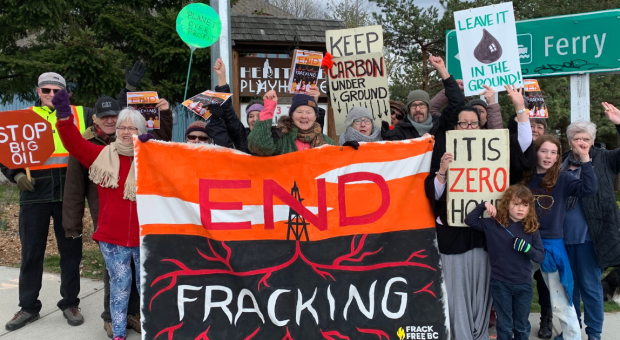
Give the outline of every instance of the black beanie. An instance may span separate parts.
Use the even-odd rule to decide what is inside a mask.
[[[291,106],[289,110],[289,116],[292,116],[292,113],[300,106],[306,105],[312,107],[314,110],[316,115],[318,115],[318,106],[315,100],[312,96],[304,94],[297,94],[293,97]]]

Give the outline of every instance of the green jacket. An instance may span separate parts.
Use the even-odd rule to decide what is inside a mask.
[[[250,151],[254,154],[260,156],[271,156],[280,155],[292,152],[298,151],[296,144],[297,129],[295,128],[288,133],[283,135],[279,138],[272,133],[272,120],[270,119],[261,121],[257,121],[254,125],[252,132],[248,135],[248,146]],[[331,145],[335,145],[334,141],[326,135],[322,134],[327,144]]]

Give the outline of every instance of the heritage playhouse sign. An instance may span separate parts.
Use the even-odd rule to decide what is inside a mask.
[[[605,11],[542,18],[520,21],[516,22],[518,50],[522,76],[526,78],[532,78],[544,76],[558,76],[593,73],[620,71],[620,9],[614,9]],[[462,53],[457,43],[457,30],[448,31],[446,37],[446,59],[448,70],[456,79],[463,79],[461,68]]]

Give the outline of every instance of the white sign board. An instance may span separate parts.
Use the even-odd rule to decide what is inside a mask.
[[[333,66],[329,73],[329,87],[331,104],[334,112],[337,135],[342,134],[346,129],[344,122],[349,111],[355,106],[368,108],[372,112],[375,119],[390,122],[388,78],[387,70],[383,56],[383,37],[381,25],[371,26],[351,29],[326,31],[326,43],[328,51],[333,57]],[[376,120],[375,125],[381,125]]]
[[[272,125],[276,125],[278,120],[283,116],[288,115],[291,104],[278,104],[275,110]],[[249,104],[241,104],[241,110],[240,119],[243,124],[246,128],[248,127],[247,120],[247,116],[246,109]],[[323,128],[323,133],[327,135],[327,115],[325,121]],[[327,113],[327,105],[325,104],[319,103],[318,107],[323,108]]]
[[[489,85],[497,92],[505,90],[504,85],[514,85],[522,88],[522,76],[518,49],[517,36],[512,2],[511,2],[459,11],[454,13],[458,46],[465,91],[466,96],[478,95],[486,89],[482,85]]]
[[[449,166],[446,190],[448,190],[447,196],[448,214],[447,219],[450,226],[466,226],[464,222],[466,215],[474,209],[480,202],[487,201],[497,206],[502,195],[509,185],[509,166],[510,162],[509,143],[509,133],[507,129],[497,129],[493,130],[460,130],[448,131],[446,135],[446,151],[452,153],[454,158]]]

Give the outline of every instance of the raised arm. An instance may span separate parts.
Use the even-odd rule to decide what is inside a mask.
[[[434,116],[440,116],[441,114],[441,108],[445,105],[447,104],[448,100],[445,93],[445,89],[443,89],[434,96],[431,100],[430,114]]]
[[[157,104],[156,107],[160,109],[160,128],[150,131],[157,140],[166,141],[171,141],[172,139],[173,121],[172,112],[169,105],[168,100],[161,98]]]
[[[466,225],[472,228],[480,231],[484,231],[484,223],[482,219],[483,214],[488,208],[491,215],[491,209],[496,209],[488,202],[484,202],[477,205],[466,217],[464,221]]]
[[[529,117],[525,109],[525,105],[523,97],[521,88],[517,89],[514,85],[510,86],[506,85],[505,88],[512,102],[515,109],[516,114],[517,114],[516,118],[518,126],[518,141],[522,152],[526,151],[532,143],[533,139],[530,125],[529,121]]]
[[[236,114],[231,100],[230,99],[222,104],[223,114],[222,118],[225,125],[228,136],[232,141],[234,145],[238,150],[249,153],[247,134],[244,126]],[[223,61],[220,57],[214,64],[214,70],[218,79],[218,86],[214,87],[216,92],[227,93],[231,93],[230,87],[226,81],[226,69]]]
[[[248,146],[250,151],[256,155],[265,156],[270,156],[276,154],[276,143],[273,137],[271,128],[275,109],[277,105],[277,94],[274,90],[267,92],[264,96],[264,109],[260,112],[259,120],[255,123],[252,131],[248,137]]]
[[[446,130],[453,128],[456,124],[458,120],[458,115],[465,104],[464,95],[455,79],[449,74],[441,57],[432,56],[428,59],[431,64],[437,71],[443,82],[445,90],[445,94],[448,100],[447,106],[443,110],[441,115],[440,122]]]
[[[79,162],[88,168],[92,164],[100,152],[104,147],[99,145],[95,145],[85,140],[81,135],[77,127],[74,123],[74,119],[72,114],[67,91],[63,89],[55,95],[52,101],[56,109],[56,113],[58,120],[56,124],[56,128],[63,144],[70,154],[74,156]]]
[[[495,91],[490,87],[484,84],[485,90],[482,94],[487,102],[487,129],[503,129],[503,124],[501,112],[499,104],[495,100]]]
[[[613,105],[604,101],[602,104],[605,109],[605,113],[607,117],[616,127],[617,132],[620,134],[620,111]],[[620,173],[620,147],[614,150],[608,151],[607,159],[608,165],[615,174]]]

